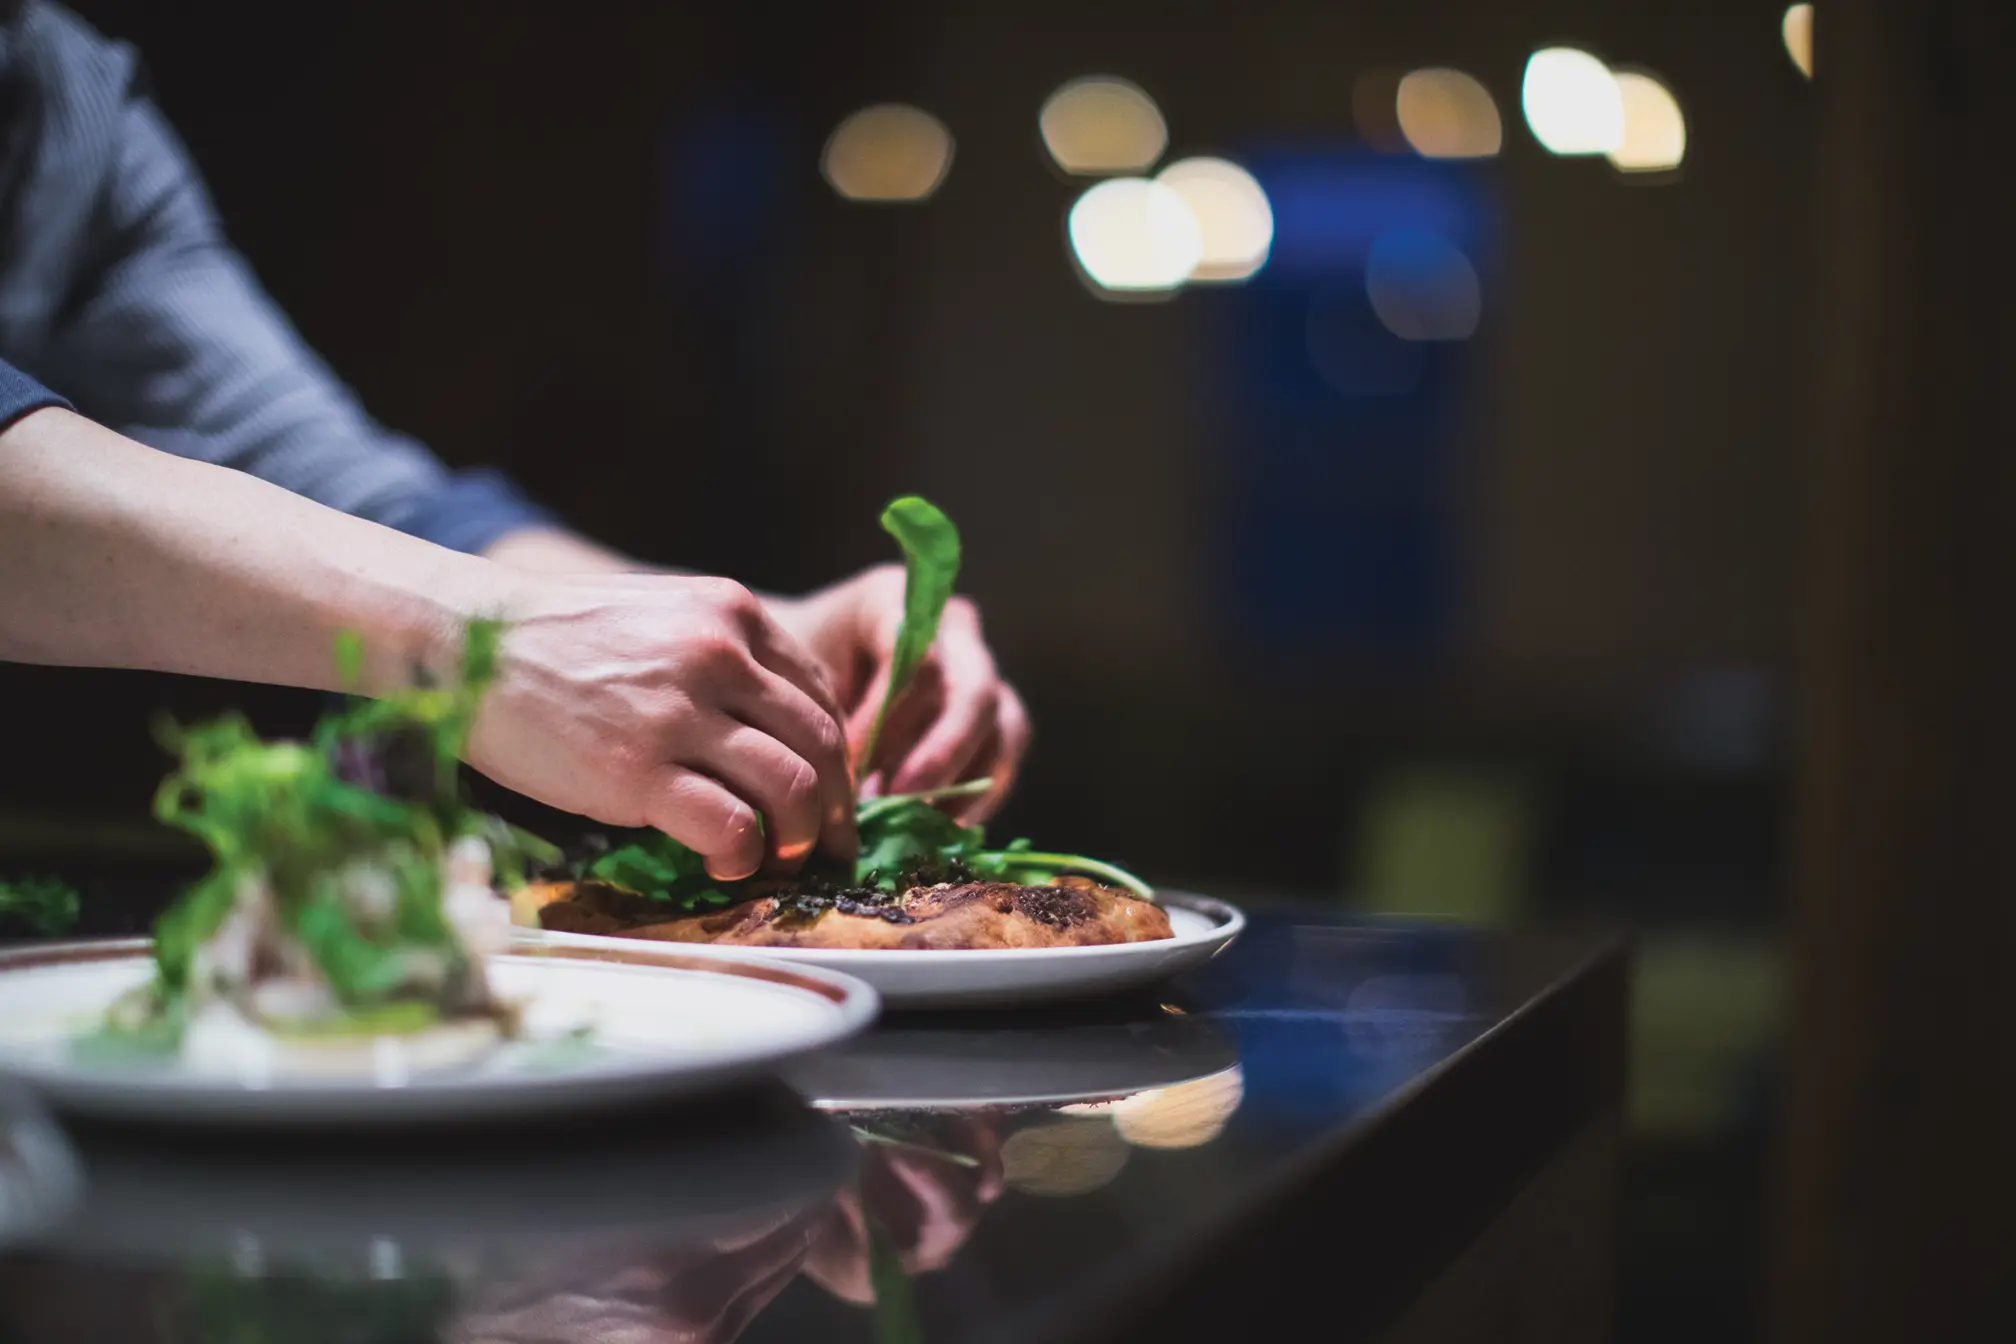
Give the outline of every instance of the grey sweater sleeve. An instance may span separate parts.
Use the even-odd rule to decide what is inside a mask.
[[[158,449],[246,471],[325,504],[461,550],[479,551],[504,533],[551,519],[494,472],[452,472],[415,441],[374,423],[351,393],[305,344],[225,238],[208,195],[186,151],[151,100],[129,94],[101,112],[116,119],[109,173],[93,209],[83,273],[49,327],[37,372],[86,414]]]
[[[45,387],[4,361],[0,361],[0,431],[10,427],[14,422],[37,410],[55,407],[68,408],[68,403]]]

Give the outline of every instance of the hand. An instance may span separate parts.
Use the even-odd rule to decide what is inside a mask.
[[[557,1340],[618,1340],[677,1341],[681,1344],[725,1344],[736,1339],[797,1274],[819,1221],[813,1212],[797,1212],[744,1232],[694,1245],[659,1246],[629,1238],[600,1239],[505,1268],[501,1272],[462,1284],[455,1315],[441,1333],[447,1344],[540,1344]]]
[[[1000,676],[982,634],[978,610],[970,600],[955,596],[945,610],[934,646],[884,727],[873,762],[857,762],[866,792],[910,793],[983,777],[992,778],[993,788],[960,811],[967,823],[988,819],[1006,798],[1028,744],[1031,724],[1018,695]],[[896,633],[903,614],[904,572],[900,565],[884,565],[802,598],[770,601],[774,618],[821,661],[845,713],[850,753],[864,743],[887,686]]]
[[[510,789],[612,826],[654,826],[703,855],[718,880],[745,878],[762,868],[795,869],[818,843],[843,859],[854,852],[852,788],[840,715],[832,689],[818,663],[771,619],[756,596],[731,581],[715,578],[580,574],[510,577],[498,613],[509,622],[499,672],[473,729],[467,755],[472,765]]]
[[[906,1275],[942,1270],[968,1239],[985,1209],[999,1196],[1004,1185],[999,1133],[994,1121],[981,1115],[945,1117],[932,1126],[913,1148],[865,1142],[856,1186],[837,1195],[832,1209],[813,1239],[803,1266],[804,1274],[841,1299],[863,1305],[874,1301],[868,1243],[868,1218],[888,1242]]]

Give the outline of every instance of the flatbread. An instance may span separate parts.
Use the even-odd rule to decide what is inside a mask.
[[[1172,938],[1167,912],[1132,893],[1067,876],[1051,887],[970,881],[912,887],[886,903],[851,901],[843,896],[831,907],[804,914],[787,894],[761,895],[716,912],[665,920],[665,904],[597,882],[534,884],[521,894],[546,929],[669,941],[757,947],[888,950],[964,950],[1102,945]]]

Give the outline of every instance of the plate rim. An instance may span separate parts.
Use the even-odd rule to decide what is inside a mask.
[[[1249,920],[1241,907],[1220,898],[1174,889],[1157,889],[1156,903],[1217,920],[1212,929],[1196,935],[1132,942],[1067,947],[962,949],[755,948],[632,938],[617,934],[590,934],[519,928],[519,937],[532,945],[591,948],[638,945],[672,947],[702,956],[731,956],[745,952],[795,966],[816,965],[832,969],[829,963],[871,966],[895,961],[907,965],[927,956],[932,964],[981,964],[998,961],[1010,962],[1035,956],[1082,961],[1135,957],[1205,948],[1222,949],[1243,932]]]
[[[137,1088],[115,1070],[66,1068],[0,1056],[0,1077],[22,1085],[57,1111],[126,1116],[144,1116],[150,1099],[173,1108],[157,1118],[175,1124],[213,1121],[215,1108],[229,1098],[238,1122],[260,1124],[411,1123],[430,1119],[429,1104],[441,1106],[440,1119],[462,1121],[589,1108],[617,1094],[681,1095],[703,1090],[724,1079],[780,1072],[788,1062],[863,1032],[881,1015],[882,995],[866,981],[830,968],[781,963],[756,955],[689,955],[681,945],[634,943],[624,948],[567,947],[516,940],[499,958],[537,962],[551,960],[612,963],[622,971],[662,970],[758,981],[819,999],[833,1009],[830,1019],[786,1046],[773,1045],[668,1069],[645,1054],[622,1054],[569,1072],[533,1077],[479,1077],[457,1073],[421,1077],[397,1088],[361,1086],[352,1081],[292,1080],[278,1087],[252,1088],[195,1076],[160,1075]],[[151,956],[152,938],[117,936],[0,945],[0,974],[46,967],[128,961]],[[568,1105],[570,1091],[583,1098]]]

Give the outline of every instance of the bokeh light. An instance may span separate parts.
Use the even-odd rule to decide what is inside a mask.
[[[821,172],[841,197],[858,201],[900,202],[925,200],[935,192],[950,170],[954,148],[953,137],[943,123],[926,111],[912,106],[891,103],[864,107],[844,119],[829,136],[822,153]]]
[[[1400,81],[1394,99],[1399,130],[1413,149],[1426,158],[1453,159],[1488,157],[1500,152],[1503,136],[1501,119],[1493,97],[1481,82],[1461,71],[1442,67],[1412,71]]]
[[[1272,210],[1264,190],[1251,174],[1236,164],[1221,158],[1199,157],[1178,161],[1162,171],[1155,180],[1177,193],[1191,212],[1200,233],[1201,255],[1189,278],[1199,282],[1230,282],[1248,278],[1262,267],[1271,248],[1274,226]]]
[[[1621,145],[1609,154],[1610,162],[1622,172],[1655,172],[1677,169],[1684,158],[1687,138],[1684,116],[1674,95],[1658,78],[1645,72],[1620,71],[1613,75],[1624,111],[1624,135]]]
[[[1200,1146],[1217,1137],[1244,1100],[1243,1071],[1236,1066],[1195,1080],[1134,1094],[1115,1103],[1110,1113],[1119,1135],[1137,1148],[1176,1149]]]
[[[1367,257],[1365,276],[1367,298],[1380,321],[1395,337],[1412,342],[1461,340],[1473,335],[1481,316],[1481,287],[1475,267],[1455,244],[1437,234],[1414,230],[1395,230],[1376,238]]]
[[[1538,50],[1529,58],[1522,86],[1522,105],[1529,128],[1543,147],[1558,155],[1606,154],[1622,146],[1624,135],[1624,111],[1616,80],[1606,65],[1598,57],[1574,48],[1561,47]]]
[[[1108,1120],[1073,1118],[1047,1122],[1017,1131],[1004,1142],[1001,1152],[1004,1181],[1010,1188],[1029,1194],[1053,1197],[1083,1195],[1110,1183],[1125,1165],[1131,1150]]]
[[[1814,8],[1811,4],[1802,3],[1790,6],[1783,16],[1782,31],[1784,44],[1793,62],[1805,77],[1812,78],[1814,67],[1813,34]]]
[[[1115,295],[1149,296],[1173,290],[1187,280],[1203,258],[1203,240],[1197,221],[1182,196],[1168,186],[1145,178],[1114,178],[1088,188],[1070,210],[1067,227],[1071,248],[1086,277],[1099,289]]]
[[[1113,76],[1086,76],[1068,82],[1049,95],[1040,112],[1039,123],[1042,139],[1056,163],[1068,173],[1079,175],[1137,173],[1151,167],[1167,147],[1168,135],[1165,120],[1152,98],[1138,86]]]

